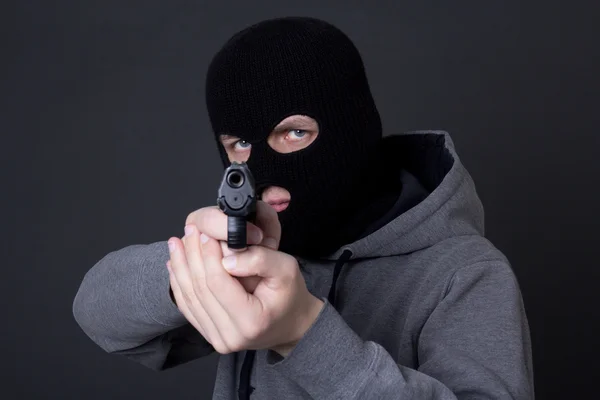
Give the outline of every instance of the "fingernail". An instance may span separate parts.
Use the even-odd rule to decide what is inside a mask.
[[[249,241],[255,244],[257,244],[261,243],[263,236],[262,231],[258,229],[250,229],[249,232],[249,238],[248,236]]]
[[[226,269],[229,271],[231,271],[235,269],[237,261],[237,257],[235,256],[228,256],[223,258],[222,263],[225,269]]]
[[[175,243],[171,242],[173,241],[168,241],[168,245],[169,249],[170,252],[174,252],[176,249]]]
[[[193,232],[193,227],[190,225],[186,225],[184,229],[186,237],[187,236],[188,236],[192,234]]]
[[[208,242],[209,238],[208,236],[203,233],[200,236],[201,243],[204,244]]]
[[[263,246],[276,250],[277,248],[277,241],[273,238],[265,238],[263,242]]]
[[[166,266],[170,273],[171,271],[171,265],[170,260],[166,262]]]

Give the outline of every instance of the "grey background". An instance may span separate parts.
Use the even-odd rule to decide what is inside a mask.
[[[230,35],[249,24],[274,16],[307,15],[327,19],[346,31],[362,52],[387,134],[410,129],[445,129],[452,133],[461,157],[473,176],[486,209],[487,236],[510,257],[521,284],[532,329],[537,398],[582,398],[595,387],[598,376],[597,303],[599,218],[598,115],[598,33],[594,27],[596,11],[580,2],[465,1],[427,2],[327,2],[153,1],[14,1],[2,14],[1,116],[3,197],[5,221],[2,333],[2,399],[208,399],[211,395],[216,357],[210,357],[159,375],[118,357],[106,355],[81,332],[70,314],[72,301],[84,273],[108,252],[133,244],[165,240],[172,235],[181,235],[187,213],[213,203],[221,171],[204,107],[203,79],[210,58]]]

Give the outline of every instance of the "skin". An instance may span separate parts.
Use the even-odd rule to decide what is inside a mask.
[[[248,237],[251,245],[244,251],[234,253],[227,248],[227,216],[216,207],[206,207],[192,212],[187,218],[185,224],[185,236],[181,239],[171,236],[169,243],[170,259],[167,264],[174,299],[179,309],[186,318],[221,355],[248,349],[272,349],[286,358],[321,313],[324,303],[309,292],[295,258],[277,250],[281,236],[281,229],[275,208],[263,201],[258,201],[256,224],[248,224]],[[316,139],[318,132],[316,121],[306,116],[293,116],[285,119],[270,134],[268,141],[272,148],[282,153],[296,151],[307,147]],[[222,136],[221,140],[231,161],[246,161],[250,155],[250,146],[231,136]],[[273,187],[272,192],[280,193],[286,189]]]
[[[301,115],[293,115],[281,121],[273,130],[268,137],[267,142],[273,149],[281,153],[289,153],[303,149],[309,146],[318,137],[318,124],[313,118]],[[227,153],[230,161],[243,162],[247,161],[251,152],[251,145],[243,141],[237,137],[223,134],[219,137]]]
[[[319,131],[317,122],[311,117],[300,115],[293,115],[282,120],[273,130],[268,137],[267,142],[274,150],[280,153],[289,153],[301,150],[309,146],[318,137]],[[221,143],[226,151],[230,161],[243,162],[247,161],[252,153],[251,145],[237,137],[229,135],[220,135]],[[262,200],[274,207],[278,213],[285,209],[291,200],[291,194],[284,188],[276,186],[272,186],[265,189],[262,195]]]

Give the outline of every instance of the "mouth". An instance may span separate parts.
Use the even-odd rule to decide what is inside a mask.
[[[278,212],[278,213],[283,211],[288,208],[291,198],[289,191],[283,188],[275,186],[271,186],[265,189],[261,196],[262,201],[268,204]]]
[[[278,212],[278,213],[284,211],[289,205],[289,201],[281,201],[279,202],[270,202],[266,203],[268,204]]]

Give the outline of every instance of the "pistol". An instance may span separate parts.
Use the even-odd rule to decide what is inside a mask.
[[[218,191],[217,204],[220,209],[228,216],[228,230],[227,243],[229,248],[239,250],[243,249],[247,247],[247,222],[254,222],[256,215],[256,207],[257,199],[254,179],[249,168],[245,162],[239,163],[233,162],[225,171]]]

